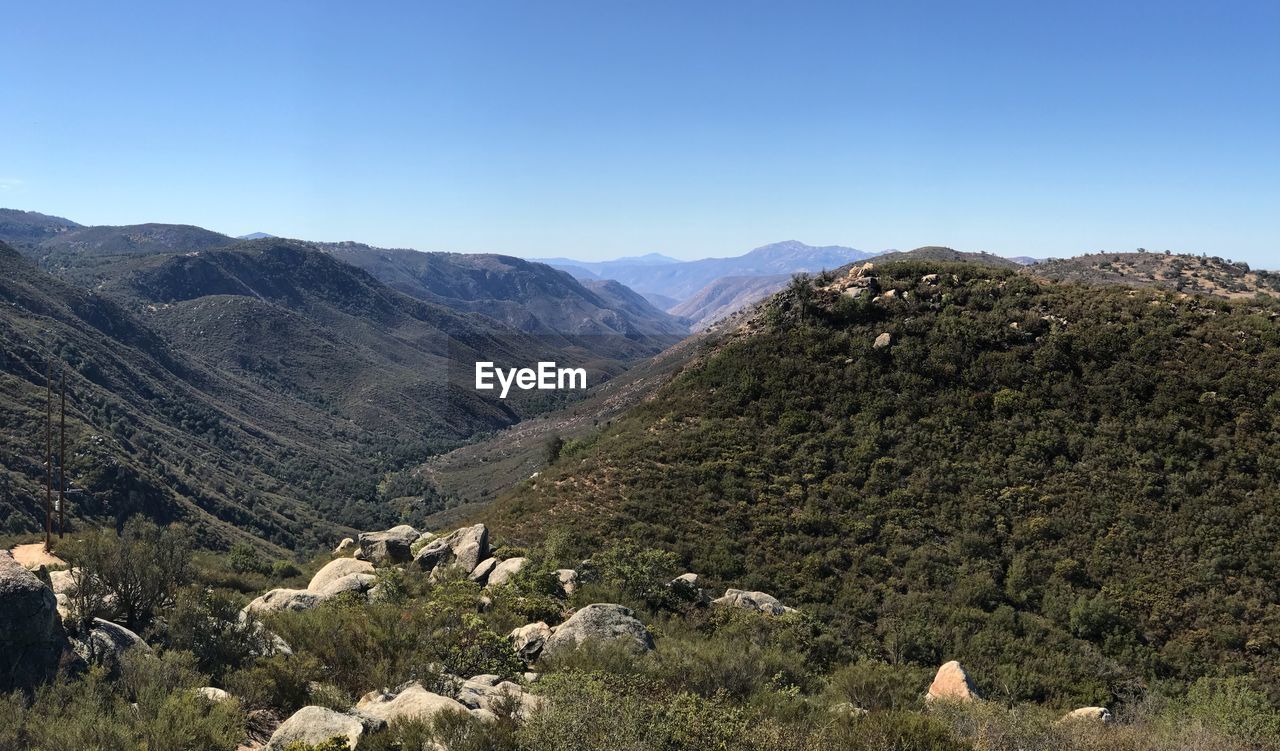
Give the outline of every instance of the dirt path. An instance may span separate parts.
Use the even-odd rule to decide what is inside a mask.
[[[28,569],[33,569],[41,565],[52,567],[66,565],[66,561],[44,551],[42,542],[15,546],[11,552],[17,562]]]

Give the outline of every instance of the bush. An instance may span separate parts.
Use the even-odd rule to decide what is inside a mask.
[[[110,600],[115,619],[136,632],[150,624],[159,609],[172,603],[175,593],[190,577],[189,539],[181,528],[173,526],[161,528],[136,516],[128,522],[120,535],[99,531],[90,532],[82,545],[77,563],[82,572],[76,582],[77,600],[73,601],[74,619],[82,625],[92,618],[93,608]]]
[[[185,650],[194,654],[197,668],[219,680],[227,673],[243,666],[257,656],[269,654],[273,648],[271,636],[253,613],[241,616],[238,602],[226,594],[194,588],[186,588],[179,592],[159,638],[171,649]]]

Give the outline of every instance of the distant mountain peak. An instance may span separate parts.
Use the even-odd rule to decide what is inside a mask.
[[[236,239],[245,240],[264,239],[273,238],[277,236],[264,232],[254,232],[239,236]]]

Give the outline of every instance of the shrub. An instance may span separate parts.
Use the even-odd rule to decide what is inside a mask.
[[[84,588],[94,593],[84,597],[104,601],[110,596],[117,619],[132,630],[139,631],[150,623],[158,609],[171,603],[177,590],[190,578],[189,541],[184,531],[174,526],[161,528],[136,516],[128,522],[120,535],[99,531],[90,532],[82,545],[77,562],[83,573],[76,583],[78,591]],[[92,612],[78,611],[76,617],[83,622]]]

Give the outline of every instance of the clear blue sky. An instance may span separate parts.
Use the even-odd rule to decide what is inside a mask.
[[[288,236],[445,250],[601,258],[654,251],[681,257],[732,255],[781,238],[875,249],[933,244],[1035,257],[1143,247],[1220,255],[1280,268],[1280,2],[1257,2],[745,2],[304,2],[116,3],[97,1],[9,3],[0,32],[0,206],[52,212],[85,223],[184,222],[235,234],[260,230]]]

